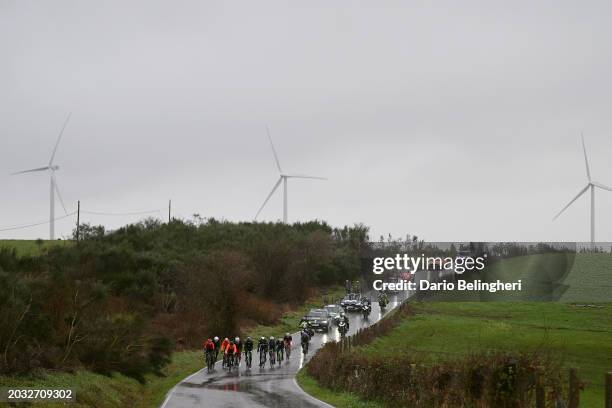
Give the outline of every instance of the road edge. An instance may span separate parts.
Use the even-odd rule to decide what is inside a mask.
[[[297,380],[297,376],[305,367],[305,365],[299,370],[298,371],[293,379],[294,385],[305,395],[311,399],[327,407],[335,408],[336,407],[324,401],[319,399],[308,393],[300,386]]]

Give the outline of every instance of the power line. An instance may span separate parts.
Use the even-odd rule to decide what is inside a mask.
[[[50,220],[46,220],[48,221],[44,221],[28,224],[22,224],[18,225],[10,226],[0,229],[0,232],[12,230],[24,229],[42,225],[48,224],[52,221]],[[76,214],[76,210],[75,212],[70,213],[60,217],[59,217],[52,220],[55,221],[61,220],[67,218]]]
[[[157,210],[153,210],[134,212],[117,213],[113,212],[104,212],[88,211],[82,210],[81,213],[86,214],[92,215],[113,216],[122,216],[141,215],[155,213],[161,213],[162,209],[155,209]]]
[[[157,209],[153,210],[142,211],[132,212],[125,212],[121,213],[117,212],[108,212],[86,211],[81,210],[80,213],[84,214],[106,216],[129,216],[151,214],[156,213],[161,216],[161,211],[166,209]],[[52,221],[51,220],[42,221],[26,224],[9,225],[9,226],[0,227],[0,232],[23,229],[30,228],[37,226],[48,224]],[[72,216],[78,213],[75,211],[60,217],[54,218],[53,221],[58,221]]]

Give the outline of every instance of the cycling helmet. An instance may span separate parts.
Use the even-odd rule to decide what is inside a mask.
[[[265,337],[262,336],[260,339],[261,341],[265,341]]]
[[[207,342],[211,342],[212,341],[210,337],[209,339],[208,337]]]
[[[239,337],[235,337],[234,341],[237,343],[240,342],[240,338]]]
[[[224,341],[228,341],[230,340],[226,337],[225,339],[224,337]]]
[[[252,340],[250,336],[248,336],[247,339],[247,341],[251,341]]]
[[[274,337],[272,336],[270,336],[270,340],[274,340]]]
[[[289,337],[290,335],[291,334],[287,332],[286,335],[286,337]]]
[[[217,336],[215,336],[214,339],[215,342],[218,342],[219,341],[219,337]]]

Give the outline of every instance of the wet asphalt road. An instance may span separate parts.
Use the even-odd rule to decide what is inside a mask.
[[[301,351],[298,333],[293,334],[294,342],[290,360],[270,368],[269,361],[263,369],[259,369],[259,355],[253,352],[253,367],[247,371],[243,358],[238,372],[234,371],[230,374],[218,363],[214,372],[208,374],[205,368],[186,378],[171,390],[161,408],[196,407],[233,408],[248,407],[298,408],[329,407],[331,406],[315,399],[302,391],[294,380],[296,374],[324,343],[341,339],[336,326],[327,334],[318,332],[311,340],[309,352],[305,357]],[[406,291],[390,297],[390,304],[382,313],[373,295],[372,312],[367,320],[359,313],[348,313],[350,324],[349,335],[353,334],[360,328],[366,327],[376,322],[391,310],[396,307],[409,295]]]

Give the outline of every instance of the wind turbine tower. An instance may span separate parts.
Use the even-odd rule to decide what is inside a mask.
[[[60,167],[54,163],[55,156],[63,134],[71,115],[69,113],[64,123],[60,132],[48,163],[46,166],[12,173],[14,175],[26,173],[41,172],[45,171],[48,172],[50,180],[50,218],[49,222],[50,234],[50,240],[55,240],[55,193],[58,197],[66,215],[68,214],[58,187],[55,173]]]

